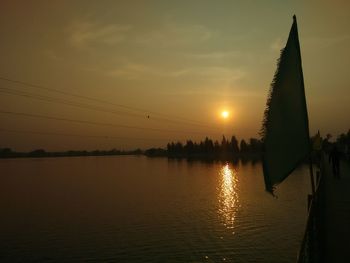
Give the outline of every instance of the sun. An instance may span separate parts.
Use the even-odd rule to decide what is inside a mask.
[[[221,114],[222,118],[227,119],[229,117],[230,113],[229,112],[225,110],[226,111],[222,111]]]

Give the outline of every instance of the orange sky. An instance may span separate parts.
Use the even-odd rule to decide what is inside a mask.
[[[288,35],[294,12],[298,19],[299,31],[311,133],[320,129],[321,134],[330,133],[336,135],[350,129],[350,104],[349,83],[350,53],[348,48],[350,40],[350,4],[346,1],[277,1],[151,1],[146,4],[139,1],[107,1],[90,3],[86,1],[56,1],[2,1],[0,11],[0,30],[1,34],[0,55],[0,77],[39,85],[46,89],[0,80],[0,148],[9,147],[19,150],[30,150],[40,148],[51,150],[84,149],[130,149],[138,147],[165,146],[169,140],[201,139],[207,135],[215,139],[234,134],[240,138],[258,137],[269,87],[276,67],[276,61]],[[224,121],[219,114],[224,108],[230,111],[230,117]]]

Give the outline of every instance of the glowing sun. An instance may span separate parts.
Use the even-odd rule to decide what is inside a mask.
[[[221,114],[222,118],[227,119],[229,116],[230,115],[228,111],[222,111]]]

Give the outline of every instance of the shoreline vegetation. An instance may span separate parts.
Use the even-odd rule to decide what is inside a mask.
[[[150,148],[145,150],[137,149],[128,151],[115,149],[109,150],[98,150],[88,151],[84,150],[80,151],[76,150],[48,152],[43,149],[38,149],[28,152],[18,152],[8,148],[0,148],[0,159],[17,158],[34,158],[57,157],[109,156],[126,155],[144,155],[148,157],[164,157],[176,159],[199,160],[218,160],[227,161],[250,160],[254,162],[261,160],[263,151],[263,144],[261,140],[254,138],[250,138],[247,142],[243,139],[239,141],[234,135],[229,140],[223,135],[221,142],[212,140],[207,137],[198,143],[188,139],[185,143],[177,142],[171,142],[167,144],[166,148]],[[331,135],[327,133],[326,138],[317,137],[321,144],[321,148],[328,152],[332,145],[336,144],[341,152],[348,153],[350,148],[350,130],[345,134],[339,135],[334,143],[330,143]],[[311,137],[311,142],[316,141],[317,135]]]
[[[165,157],[177,159],[198,160],[217,160],[230,161],[228,160],[238,161],[238,159],[247,160],[252,160],[257,161],[261,159],[263,146],[262,142],[258,139],[252,138],[247,142],[243,139],[239,142],[235,136],[232,136],[230,140],[223,136],[221,142],[212,140],[207,137],[198,143],[188,139],[185,144],[178,142],[172,142],[168,143],[166,149],[158,148],[152,148],[145,151],[144,155],[151,157]]]
[[[51,152],[42,149],[38,149],[28,152],[18,152],[8,148],[0,148],[0,158],[34,158],[57,157],[99,156],[128,155],[144,155],[148,157],[164,157],[180,159],[185,158],[185,159],[224,160],[247,159],[257,160],[261,158],[262,150],[262,144],[260,140],[252,138],[247,142],[243,139],[239,142],[234,135],[228,141],[224,135],[220,144],[218,141],[213,141],[207,137],[198,143],[188,139],[185,144],[178,142],[172,142],[167,144],[166,148],[151,148],[144,150],[138,149],[127,151],[114,149],[110,150],[79,151],[75,150]]]

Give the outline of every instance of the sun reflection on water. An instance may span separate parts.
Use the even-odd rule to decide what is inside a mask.
[[[218,211],[222,219],[225,226],[229,229],[233,229],[234,227],[237,212],[239,204],[239,197],[237,191],[238,180],[236,171],[230,167],[227,162],[220,170],[220,177],[219,200],[219,209]]]

